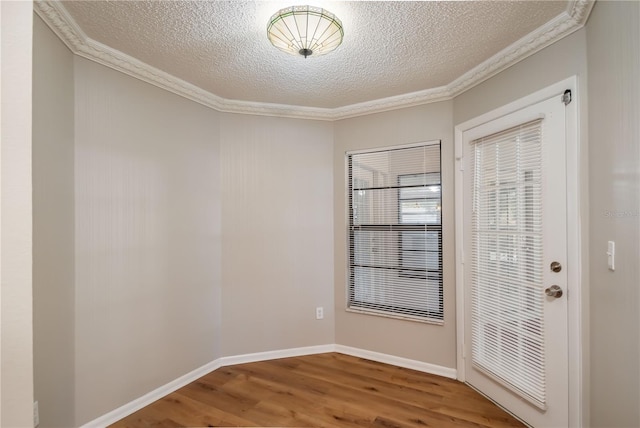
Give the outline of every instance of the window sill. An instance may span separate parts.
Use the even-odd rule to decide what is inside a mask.
[[[429,319],[415,316],[396,314],[392,314],[387,312],[379,311],[368,309],[346,308],[345,311],[347,312],[380,317],[402,320],[434,325],[443,326],[444,322],[443,320]]]

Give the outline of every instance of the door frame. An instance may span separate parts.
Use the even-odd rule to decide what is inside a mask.
[[[570,267],[567,272],[568,334],[569,384],[569,426],[584,426],[588,418],[583,373],[584,358],[588,345],[584,332],[583,303],[585,296],[582,260],[581,236],[582,220],[580,209],[582,201],[580,195],[581,183],[580,179],[579,112],[578,76],[573,76],[524,97],[455,126],[455,188],[456,310],[457,379],[465,383],[465,309],[464,246],[463,210],[464,205],[463,190],[463,133],[470,129],[550,98],[557,96],[560,103],[562,95],[567,89],[571,90],[572,101],[566,106],[566,134],[567,218],[572,220],[567,222],[567,265]]]

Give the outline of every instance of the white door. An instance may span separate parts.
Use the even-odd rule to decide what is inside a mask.
[[[565,107],[559,96],[549,99],[465,131],[462,137],[463,193],[464,313],[464,362],[467,382],[528,424],[535,427],[567,427],[569,423],[567,289],[567,237]]]

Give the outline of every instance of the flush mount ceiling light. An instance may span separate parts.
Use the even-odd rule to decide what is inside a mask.
[[[311,55],[319,56],[335,50],[342,42],[344,33],[341,21],[333,14],[324,9],[311,6],[292,6],[281,10],[271,17],[267,30],[267,34],[270,41],[276,48],[293,55],[301,55],[306,58]]]

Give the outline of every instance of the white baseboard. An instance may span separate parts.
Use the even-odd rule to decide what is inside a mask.
[[[225,366],[283,358],[324,353],[335,352],[420,371],[445,377],[455,379],[457,373],[456,369],[436,365],[386,354],[335,344],[322,345],[246,354],[219,358],[176,379],[100,417],[81,426],[81,428],[103,428],[118,421],[207,374],[217,369]]]
[[[224,357],[217,360],[219,361],[221,366],[226,366],[260,361],[264,361],[281,358],[295,357],[300,356],[318,354],[322,353],[335,352],[335,344],[328,344],[326,345],[322,345],[288,349],[255,353]]]
[[[231,365],[275,359],[331,352],[335,352],[335,345],[331,344],[297,348],[248,354],[219,358],[178,378],[110,412],[81,426],[81,428],[101,428],[112,424],[126,417],[148,405],[175,391],[209,373],[221,367]]]
[[[101,428],[112,424],[122,419],[173,392],[209,373],[221,367],[218,360],[214,360],[148,393],[106,414],[83,425],[81,428]]]
[[[456,379],[457,373],[456,369],[405,358],[377,352],[341,345],[335,345],[335,352],[375,361],[388,364],[411,369],[452,379]]]

